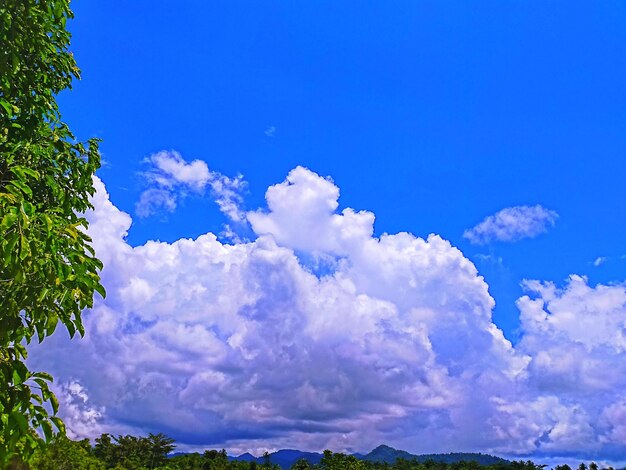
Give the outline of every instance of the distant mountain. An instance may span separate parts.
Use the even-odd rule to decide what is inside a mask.
[[[380,445],[367,454],[356,453],[352,455],[359,459],[375,462],[382,462],[393,463],[400,458],[411,460],[415,459],[421,462],[432,460],[439,462],[452,463],[463,461],[475,461],[482,465],[489,465],[508,462],[504,459],[486,454],[476,453],[421,454],[416,455],[384,445]],[[318,464],[324,455],[320,453],[306,452],[290,449],[283,449],[268,455],[271,463],[280,465],[283,470],[287,470],[296,462],[301,459],[305,459],[311,464]],[[261,465],[264,461],[264,457],[255,457],[248,452],[237,457],[229,457],[230,460],[243,461],[255,461]]]
[[[230,460],[244,461],[248,461],[247,462],[258,460],[253,455],[247,452],[243,454],[242,454],[239,456],[234,458],[230,458]]]
[[[270,455],[270,462],[279,464],[284,469],[288,469],[296,462],[301,459],[306,459],[311,464],[316,464],[320,462],[323,456],[321,453],[305,452],[297,450],[280,450],[271,454]]]
[[[411,460],[418,457],[405,451],[395,449],[389,446],[385,445],[380,445],[367,454],[361,457],[362,460],[377,462],[381,462],[394,463],[397,459],[402,458],[406,460]]]
[[[490,465],[507,462],[506,460],[502,458],[480,453],[459,453],[437,454],[424,454],[416,455],[384,445],[380,445],[369,453],[359,458],[370,461],[377,462],[381,462],[394,463],[397,459],[402,458],[406,460],[411,460],[415,459],[420,462],[424,462],[428,460],[432,460],[437,462],[452,463],[463,461],[475,461],[482,465]]]
[[[296,462],[301,459],[306,459],[311,464],[316,464],[320,462],[323,456],[321,453],[306,452],[290,449],[283,449],[269,454],[270,463],[280,465],[282,469],[287,470]],[[236,457],[229,457],[230,460],[241,461],[255,461],[260,464],[264,463],[265,457],[255,457],[248,453],[246,453]]]
[[[422,454],[417,456],[419,461],[423,462],[431,459],[438,462],[453,463],[463,461],[475,461],[481,465],[492,465],[500,463],[508,463],[508,460],[493,455],[478,453],[449,453],[447,454]]]

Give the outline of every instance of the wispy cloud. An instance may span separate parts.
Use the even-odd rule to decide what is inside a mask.
[[[245,217],[241,207],[243,200],[241,192],[247,187],[242,175],[231,178],[215,171],[210,170],[206,162],[197,159],[187,163],[177,151],[161,151],[150,156],[144,161],[150,166],[142,175],[147,183],[148,188],[142,193],[136,205],[136,214],[141,217],[147,217],[161,211],[171,212],[175,210],[179,200],[185,197],[190,193],[203,194],[207,188],[222,212],[231,220],[237,222],[243,221]]]
[[[268,137],[275,137],[276,131],[277,130],[275,126],[269,126],[269,127],[265,129],[264,134]]]
[[[593,265],[596,267],[598,267],[603,264],[607,261],[607,257],[598,257],[593,261]]]
[[[495,265],[502,266],[503,264],[503,259],[501,256],[497,256],[490,254],[484,254],[480,253],[475,255],[475,258],[482,262],[483,262]]]
[[[482,245],[495,241],[512,242],[527,238],[532,238],[547,231],[548,227],[553,226],[558,216],[556,212],[545,208],[540,205],[533,206],[516,206],[503,209],[493,215],[487,217],[477,225],[472,228],[465,231],[463,237],[467,239],[472,243]]]
[[[136,204],[136,214],[140,217],[147,217],[163,210],[169,212],[173,212],[177,206],[177,195],[172,191],[168,189],[162,189],[153,188],[143,191],[138,202]]]

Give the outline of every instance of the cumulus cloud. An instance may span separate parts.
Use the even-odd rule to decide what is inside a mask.
[[[524,335],[518,347],[534,357],[530,365],[533,381],[543,389],[555,391],[565,389],[578,393],[610,392],[617,389],[626,390],[626,287],[622,285],[599,285],[594,288],[588,285],[586,277],[571,276],[566,286],[560,290],[551,282],[526,281],[524,285],[531,293],[519,299],[518,304]]]
[[[242,175],[230,178],[218,172],[210,170],[205,162],[201,160],[185,161],[177,151],[161,151],[150,156],[146,159],[149,169],[142,174],[149,188],[143,191],[136,205],[136,214],[141,217],[147,217],[161,211],[173,212],[176,208],[178,200],[184,197],[190,192],[202,195],[208,187],[219,208],[230,220],[241,223],[244,219],[244,214],[241,209],[242,199],[242,191],[247,187]]]
[[[572,417],[558,425],[553,425],[543,441],[538,429],[534,434],[544,448],[555,441],[551,438],[555,433],[571,442],[558,447],[563,449],[580,447],[582,442],[587,451],[604,449],[604,453],[612,451],[623,455],[626,443],[623,437],[623,426],[619,420],[624,406],[626,383],[626,288],[624,284],[589,286],[586,277],[572,275],[564,287],[560,288],[550,282],[527,281],[523,284],[529,293],[518,300],[523,336],[516,349],[532,358],[528,368],[528,387],[534,394],[540,396],[560,396],[559,406],[567,407]]]
[[[62,384],[57,395],[62,408],[68,436],[73,439],[86,438],[93,438],[98,436],[104,431],[99,422],[105,411],[105,407],[92,406],[89,402],[89,397],[85,388],[77,380],[72,380]]]
[[[339,190],[333,182],[299,166],[290,172],[285,181],[267,189],[267,209],[246,213],[257,239],[223,244],[212,233],[168,243],[150,241],[134,248],[124,240],[132,220],[112,204],[101,181],[96,180],[95,210],[87,214],[96,251],[104,262],[103,279],[108,295],[85,314],[86,338],[75,341],[58,334],[31,350],[32,364],[66,381],[75,380],[89,397],[89,406],[98,411],[98,429],[138,429],[169,434],[185,446],[225,447],[233,453],[293,446],[305,449],[366,450],[384,442],[416,452],[471,450],[525,455],[581,452],[609,448],[617,455],[626,450],[621,419],[626,409],[624,343],[625,294],[623,285],[590,287],[584,278],[572,277],[564,289],[535,281],[525,282],[529,294],[518,301],[522,320],[522,340],[515,348],[491,320],[494,301],[474,265],[456,248],[437,235],[420,238],[408,233],[373,237],[374,214],[346,208],[339,213]],[[326,269],[319,272],[310,260],[323,260]]]
[[[533,238],[542,233],[546,232],[549,227],[554,225],[558,215],[555,211],[548,210],[540,205],[533,206],[516,206],[503,209],[493,215],[486,217],[484,220],[474,227],[465,231],[463,236],[474,244],[487,244],[495,241],[512,242],[527,238]]]
[[[284,182],[271,187],[266,191],[267,211],[248,212],[247,217],[254,231],[259,235],[270,235],[280,244],[297,250],[344,255],[356,245],[361,245],[372,237],[374,216],[371,212],[363,211],[357,212],[350,208],[344,209],[341,214],[334,213],[338,207],[339,189],[330,178],[323,178],[307,169],[299,166],[290,172]]]

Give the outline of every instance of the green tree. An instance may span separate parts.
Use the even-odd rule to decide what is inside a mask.
[[[270,455],[268,451],[265,451],[263,454],[263,463],[262,468],[266,469],[267,468],[271,468],[271,460]]]
[[[329,450],[324,450],[322,458],[319,465],[320,469],[325,470],[357,470],[364,469],[366,464],[362,461],[351,455],[346,455],[342,453],[334,453]]]
[[[106,433],[95,439],[94,454],[100,461],[104,462],[107,467],[111,467],[115,465],[116,461],[116,445],[113,443],[111,435]]]
[[[170,459],[170,464],[178,470],[203,470],[203,460],[202,456],[198,453],[192,453],[175,456]]]
[[[300,459],[297,461],[292,465],[290,470],[309,470],[312,468],[308,461],[305,459]]]
[[[221,451],[213,450],[208,450],[204,452],[203,457],[203,465],[202,470],[221,470],[229,468],[228,456],[226,452],[223,448]]]
[[[88,236],[84,233],[87,223],[81,214],[91,207],[88,197],[95,192],[92,176],[101,163],[97,142],[77,143],[67,125],[62,122],[55,97],[61,91],[70,87],[72,79],[79,77],[79,71],[69,50],[70,35],[66,28],[66,21],[73,16],[67,0],[3,0],[0,4],[0,149],[0,465],[4,466],[16,453],[27,460],[41,443],[39,432],[49,441],[57,430],[63,434],[64,425],[56,415],[59,404],[49,388],[52,377],[42,372],[31,372],[25,364],[26,346],[34,337],[41,343],[61,322],[72,336],[77,332],[83,334],[81,311],[92,306],[95,290],[104,295],[98,272],[102,266],[95,256]],[[47,412],[46,403],[51,407],[52,416]]]
[[[149,461],[148,466],[149,469],[155,469],[165,464],[168,459],[168,454],[174,450],[176,446],[174,445],[175,440],[161,433],[155,434],[150,433],[146,439],[147,444]]]
[[[106,468],[104,464],[94,456],[89,442],[87,439],[79,441],[73,441],[62,435],[58,435],[47,448],[38,450],[33,460],[32,468],[38,470],[103,470]]]
[[[161,434],[150,434],[146,437],[138,437],[129,435],[114,437],[108,434],[103,434],[95,440],[93,454],[109,468],[119,467],[127,470],[142,469],[152,470],[166,467],[169,462],[168,455],[175,447],[173,439]],[[184,462],[185,468],[189,466],[187,459],[177,459]]]

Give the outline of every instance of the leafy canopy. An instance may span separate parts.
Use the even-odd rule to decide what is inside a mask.
[[[76,142],[68,126],[62,122],[55,96],[61,91],[70,87],[72,80],[79,77],[79,71],[69,50],[70,36],[65,23],[73,16],[68,0],[3,0],[0,4],[0,140],[0,468],[16,453],[27,459],[41,443],[39,432],[49,441],[56,431],[64,432],[63,422],[56,415],[59,404],[49,388],[52,377],[42,372],[31,372],[25,364],[27,353],[26,346],[34,337],[40,342],[62,324],[71,335],[84,333],[80,312],[93,305],[94,292],[104,293],[98,273],[102,266],[90,245],[91,240],[85,233],[87,222],[82,215],[90,206],[89,197],[95,192],[92,176],[101,163],[97,142],[94,138],[85,143]]]
[[[190,453],[170,454],[175,447],[173,439],[159,433],[143,437],[102,434],[96,441],[96,446],[90,447],[88,440],[72,441],[66,438],[58,438],[47,448],[39,451],[30,468],[40,470],[66,469],[77,470],[260,470],[514,470],[544,470],[545,465],[536,464],[531,461],[509,461],[502,459],[488,466],[475,461],[458,459],[462,454],[432,454],[438,459],[429,458],[423,461],[421,456],[414,456],[410,459],[398,458],[391,461],[374,460],[325,450],[319,463],[313,463],[304,458],[291,463],[284,462],[280,465],[272,461],[275,454],[265,453],[263,457],[240,460],[228,456],[225,450],[206,450],[202,453]],[[571,470],[569,466],[555,466],[555,470]],[[586,468],[598,470],[599,466],[592,462]],[[613,470],[610,466],[607,470]]]

